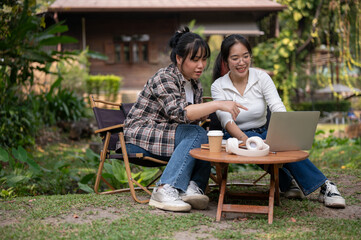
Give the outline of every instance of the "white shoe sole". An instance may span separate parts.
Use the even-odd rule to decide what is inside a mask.
[[[165,210],[177,212],[187,212],[191,210],[191,205],[190,205],[186,203],[177,205],[175,204],[160,202],[156,201],[152,199],[150,199],[149,204],[151,206],[153,206],[160,209]]]
[[[346,208],[345,199],[341,197],[332,197],[325,198],[324,195],[320,194],[318,198],[318,201],[322,203],[327,207],[336,208]]]
[[[332,200],[332,198],[326,198],[324,204],[326,205],[324,206],[335,208],[345,208],[346,204],[345,203],[345,199],[341,198],[336,198],[335,200],[334,196]]]
[[[208,206],[209,200],[208,196],[199,194],[195,195],[190,195],[181,197],[184,202],[189,203],[192,207],[194,209],[198,209],[203,210],[207,208]]]

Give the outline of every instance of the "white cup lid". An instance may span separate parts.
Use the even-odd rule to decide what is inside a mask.
[[[208,132],[207,136],[223,136],[224,135],[222,131],[220,130],[212,130]]]

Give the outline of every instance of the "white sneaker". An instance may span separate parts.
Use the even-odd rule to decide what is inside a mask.
[[[346,204],[345,205],[345,200],[341,195],[336,186],[333,182],[331,182],[328,180],[326,180],[324,184],[321,187],[320,193],[318,198],[319,202],[323,202],[327,207],[340,208],[345,208]]]
[[[208,195],[207,197],[194,181],[190,181],[190,182],[186,191],[187,192],[184,192],[180,193],[180,196],[183,201],[190,204],[194,209],[206,209],[208,205],[209,201]]]
[[[290,187],[284,194],[285,197],[289,199],[303,199],[305,197],[302,191],[299,187],[297,183],[294,179],[292,179]]]
[[[180,199],[178,190],[168,184],[166,184],[161,188],[156,187],[153,191],[149,203],[149,205],[163,210],[176,211],[186,212],[191,210],[191,207],[192,206]]]

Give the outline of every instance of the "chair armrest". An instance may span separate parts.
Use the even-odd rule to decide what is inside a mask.
[[[204,127],[208,127],[211,121],[211,119],[207,118],[207,119],[199,123],[199,126]]]
[[[95,133],[100,133],[109,132],[113,133],[117,132],[121,132],[124,126],[124,124],[120,124],[116,125],[100,129],[96,130]]]

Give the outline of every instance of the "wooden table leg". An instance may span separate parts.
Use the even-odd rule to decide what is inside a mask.
[[[223,205],[224,198],[225,196],[227,181],[228,165],[230,164],[224,163],[218,163],[216,166],[217,176],[221,178],[219,179],[220,185],[220,193],[219,197],[217,210],[216,217],[216,221],[220,221],[222,213]]]
[[[270,184],[269,194],[268,207],[268,224],[272,224],[273,220],[273,210],[274,206],[275,194],[276,192],[276,203],[278,202],[279,204],[279,191],[280,190],[276,189],[276,185],[279,185],[275,183],[278,181],[278,168],[277,164],[272,164],[270,170],[271,175]]]
[[[275,186],[275,205],[280,206],[280,200],[279,183],[279,168],[283,165],[275,164],[274,170]]]

